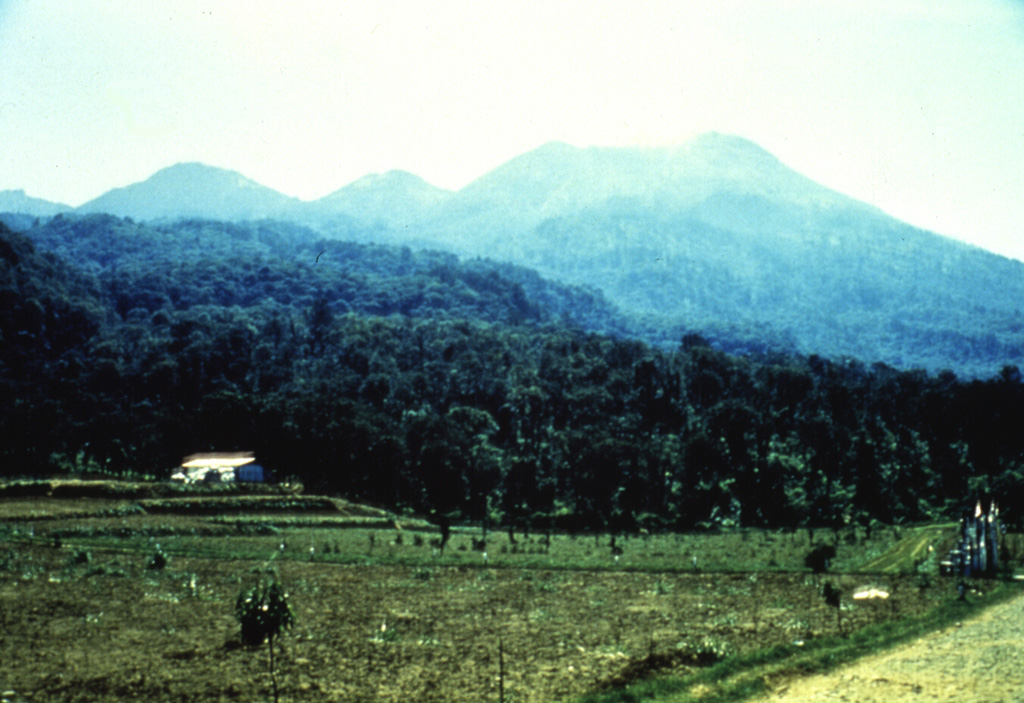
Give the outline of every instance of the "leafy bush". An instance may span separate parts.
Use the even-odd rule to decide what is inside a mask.
[[[153,570],[161,570],[165,568],[169,562],[169,556],[157,545],[156,550],[147,565],[147,568]]]
[[[825,582],[822,592],[823,598],[828,605],[834,608],[840,608],[841,604],[841,591],[835,587],[831,582]]]
[[[814,574],[818,574],[826,572],[830,565],[830,561],[836,557],[836,549],[834,545],[820,545],[807,554],[804,561],[806,567],[810,568]]]
[[[270,577],[251,588],[241,591],[236,601],[235,614],[241,626],[241,637],[244,644],[257,648],[266,640],[269,644],[269,668],[273,685],[275,703],[278,699],[278,690],[274,658],[274,641],[283,629],[290,628],[295,618],[288,599],[288,595],[281,587],[274,578]]]
[[[15,550],[0,552],[0,572],[7,571],[14,572],[15,570],[16,560],[19,555]]]
[[[841,620],[842,612],[841,608],[842,604],[842,598],[840,589],[836,588],[831,582],[826,582],[823,587],[822,592],[822,596],[828,606],[835,608],[837,620],[837,629],[842,633],[842,622]]]
[[[242,641],[248,646],[259,646],[265,641],[272,641],[282,630],[291,626],[294,620],[294,616],[288,600],[288,595],[275,580],[271,578],[241,592],[236,601],[235,614],[240,624]]]

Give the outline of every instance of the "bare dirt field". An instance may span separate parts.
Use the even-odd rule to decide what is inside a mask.
[[[926,612],[953,592],[949,579],[915,572],[918,554],[940,553],[953,534],[948,527],[762,531],[632,536],[490,533],[485,543],[479,530],[456,529],[445,552],[433,547],[437,534],[426,522],[336,500],[279,493],[265,496],[154,496],[139,487],[129,496],[104,486],[71,486],[64,494],[9,496],[0,501],[0,695],[33,702],[273,700],[267,647],[243,647],[233,609],[240,592],[272,573],[289,593],[296,624],[278,640],[276,668],[281,700],[479,703],[503,699],[508,703],[565,701],[653,674],[685,675],[721,657],[853,631],[869,624]],[[838,548],[834,567],[847,572],[813,576],[802,567],[807,551],[827,541]],[[892,594],[887,600],[854,601],[851,594],[869,585]],[[821,591],[826,580],[842,593],[840,611],[824,602]],[[170,558],[160,569],[151,563],[157,550]],[[869,561],[879,566],[873,574],[856,573]],[[892,560],[910,545],[910,557]]]
[[[683,673],[695,666],[694,653],[707,645],[742,651],[836,632],[835,610],[822,603],[818,579],[808,574],[687,574],[396,566],[350,566],[282,559],[269,562],[176,557],[163,570],[147,569],[145,554],[92,551],[89,559],[68,545],[0,542],[0,685],[35,701],[207,701],[268,699],[271,688],[265,646],[255,651],[242,647],[232,607],[239,592],[272,566],[290,593],[297,624],[280,641],[278,668],[282,700],[327,701],[498,701],[500,640],[503,648],[505,701],[559,701],[657,670]],[[923,611],[935,603],[929,590],[920,591],[910,577],[888,577],[883,585],[897,592],[889,601],[854,606],[851,601],[843,613],[845,628]],[[832,581],[849,594],[865,579],[855,576],[832,576]]]

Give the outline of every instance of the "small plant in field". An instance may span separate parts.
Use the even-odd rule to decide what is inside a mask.
[[[151,570],[161,570],[165,568],[169,562],[169,558],[165,552],[157,544],[156,550],[150,559],[146,567]]]
[[[761,606],[762,605],[758,587],[759,583],[756,574],[750,574],[747,580],[750,585],[750,594],[752,606],[751,618],[754,632],[757,633]]]
[[[241,636],[243,643],[251,647],[258,647],[266,640],[269,644],[269,667],[272,680],[275,703],[279,700],[274,657],[274,643],[277,636],[285,629],[292,625],[294,617],[287,594],[273,577],[263,580],[257,585],[241,591],[236,601],[235,614],[241,626]]]
[[[830,582],[826,582],[823,587],[822,591],[822,595],[827,605],[835,608],[837,620],[837,629],[842,633],[841,618],[841,591]]]
[[[389,627],[387,621],[384,620],[375,634],[372,640],[379,643],[388,643],[397,642],[400,638],[398,630],[393,627]]]
[[[728,612],[712,619],[712,623],[716,626],[731,628],[736,626],[738,619],[736,612]]]
[[[88,577],[100,576],[121,577],[121,578],[128,577],[129,573],[116,559],[110,562],[90,565],[84,575]]]
[[[791,618],[785,623],[784,627],[788,632],[795,633],[804,637],[809,637],[812,631],[810,622],[804,619],[798,618]]]
[[[681,642],[676,646],[685,656],[691,657],[697,666],[709,666],[726,658],[732,654],[732,648],[729,643],[709,637],[705,637],[696,642]]]
[[[0,571],[15,571],[14,567],[15,561],[18,556],[18,552],[11,550],[13,551],[6,551],[0,554]]]

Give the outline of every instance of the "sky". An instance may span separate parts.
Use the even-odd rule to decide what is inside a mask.
[[[872,204],[909,223],[1024,260],[1024,3],[1020,0],[759,0],[586,2],[555,0],[415,2],[124,0],[0,0],[0,187],[76,206],[112,188],[136,182],[173,163],[195,161],[238,171],[256,181],[301,199],[319,198],[369,173],[406,169],[438,186],[455,189],[520,154],[555,139],[579,146],[671,145],[708,130],[748,137],[814,181]]]

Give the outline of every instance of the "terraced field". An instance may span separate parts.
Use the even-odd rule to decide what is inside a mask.
[[[291,505],[250,499],[237,510],[215,510],[190,497],[141,499],[24,497],[0,501],[0,684],[32,701],[261,700],[271,697],[266,647],[254,650],[242,646],[232,608],[240,591],[272,571],[289,592],[296,625],[282,637],[277,665],[282,701],[558,701],[608,689],[653,674],[686,675],[730,655],[854,632],[870,624],[922,613],[951,596],[953,584],[938,576],[893,572],[865,574],[861,565],[907,551],[903,541],[924,539],[912,531],[875,530],[870,541],[860,531],[631,536],[491,533],[457,528],[443,553],[437,546],[439,533],[425,522],[359,506],[305,497]],[[804,554],[823,540],[837,540],[836,574],[812,575],[801,565]],[[890,592],[888,600],[853,601],[852,594],[869,585]],[[826,580],[842,593],[839,613],[820,594]],[[152,567],[157,551],[170,559],[162,569]],[[943,539],[945,527],[927,537]]]

